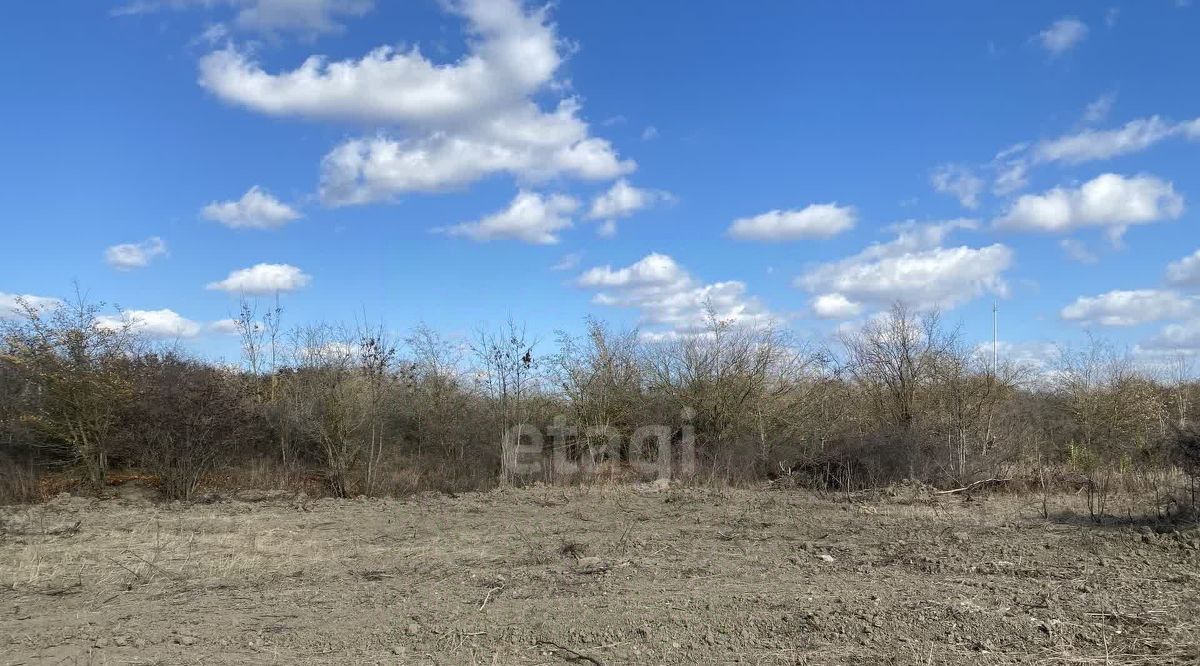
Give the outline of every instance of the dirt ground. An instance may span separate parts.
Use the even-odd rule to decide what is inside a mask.
[[[1065,514],[1082,508],[1078,497],[1052,497],[1050,521],[1042,517],[1040,498],[932,496],[919,491],[896,497],[821,498],[799,491],[608,487],[540,488],[393,500],[316,500],[259,493],[210,504],[155,504],[143,499],[98,500],[63,496],[43,506],[0,508],[0,661],[7,664],[245,663],[636,664],[750,663],[755,664],[1200,663],[1200,533],[1121,526],[1098,527]]]

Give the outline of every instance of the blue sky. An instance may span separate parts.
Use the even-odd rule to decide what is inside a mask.
[[[592,2],[565,0],[549,6],[513,0],[146,0],[114,3],[21,2],[0,29],[0,74],[7,88],[0,130],[8,158],[0,168],[5,254],[0,274],[0,311],[16,295],[63,297],[76,279],[91,296],[119,305],[151,335],[180,339],[203,355],[233,356],[237,342],[221,322],[236,312],[239,295],[281,293],[287,323],[369,317],[401,332],[420,321],[453,335],[512,316],[549,339],[555,329],[578,330],[589,313],[660,338],[694,331],[708,303],[722,316],[756,327],[770,321],[819,340],[902,299],[920,308],[940,307],[972,339],[989,339],[991,302],[999,301],[1005,353],[1023,357],[1094,330],[1149,359],[1200,351],[1200,241],[1193,198],[1200,195],[1200,101],[1195,88],[1200,9],[1180,1],[973,3],[796,2],[792,3]]]

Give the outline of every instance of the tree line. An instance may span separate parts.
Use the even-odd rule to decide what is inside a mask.
[[[629,433],[646,424],[692,429],[699,477],[729,483],[781,478],[816,489],[848,491],[908,480],[955,488],[985,478],[1046,488],[1072,484],[1086,490],[1093,515],[1104,515],[1107,495],[1120,484],[1141,483],[1170,503],[1194,503],[1200,451],[1196,425],[1200,386],[1182,360],[1171,373],[1146,373],[1125,352],[1098,338],[1063,350],[1045,367],[1028,367],[982,354],[937,313],[917,312],[898,304],[828,344],[802,340],[779,328],[741,326],[709,315],[701,333],[653,339],[588,318],[583,332],[539,340],[515,321],[455,341],[422,324],[401,337],[380,326],[315,323],[285,328],[282,308],[243,303],[236,324],[243,351],[238,365],[212,363],[143,339],[134,322],[101,315],[101,306],[80,299],[51,308],[21,302],[17,315],[0,323],[0,501],[31,500],[43,475],[77,480],[81,487],[102,488],[112,470],[137,471],[153,478],[165,497],[186,500],[207,488],[308,482],[335,496],[399,494],[421,490],[460,491],[532,479],[503,478],[501,441],[519,424],[573,423],[569,456],[607,450],[607,459],[590,461],[588,474],[627,475],[623,450],[591,447],[592,432]],[[539,478],[553,483],[588,479]]]

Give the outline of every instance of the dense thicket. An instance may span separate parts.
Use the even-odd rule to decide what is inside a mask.
[[[848,490],[909,479],[954,488],[985,478],[1018,479],[1041,486],[1073,482],[1086,489],[1093,512],[1101,515],[1113,484],[1135,478],[1163,489],[1200,473],[1196,420],[1200,389],[1181,365],[1169,378],[1137,371],[1128,356],[1095,339],[1080,349],[1063,349],[1048,367],[1023,367],[979,353],[935,314],[917,314],[899,305],[828,345],[807,344],[773,328],[747,328],[710,318],[702,334],[654,340],[589,319],[582,335],[561,334],[541,343],[514,322],[467,340],[448,340],[424,325],[398,340],[381,328],[310,325],[285,330],[278,307],[262,314],[245,305],[237,322],[244,355],[236,367],[202,362],[174,349],[154,349],[138,337],[134,327],[81,302],[48,310],[29,307],[3,323],[0,343],[0,483],[6,500],[35,494],[34,478],[49,471],[100,488],[111,470],[133,470],[154,477],[166,497],[187,499],[206,486],[310,483],[336,495],[401,493],[422,489],[461,490],[532,479],[566,483],[599,474],[629,474],[630,436],[643,426],[660,425],[674,442],[694,441],[696,467],[678,466],[678,470],[733,482],[782,476],[814,488]],[[528,440],[520,426],[546,432],[546,463],[537,474],[505,474],[503,441]],[[563,459],[586,463],[568,473],[553,463],[552,446]]]

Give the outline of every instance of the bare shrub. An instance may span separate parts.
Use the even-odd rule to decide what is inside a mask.
[[[89,303],[78,293],[74,301],[49,309],[18,299],[18,319],[2,323],[6,364],[37,393],[22,421],[31,429],[38,431],[48,444],[61,444],[70,461],[82,470],[84,478],[96,488],[103,483],[121,412],[130,395],[129,357],[137,342],[130,321],[101,318],[99,305]]]
[[[239,442],[261,437],[261,422],[256,414],[250,411],[250,403],[242,387],[228,372],[171,354],[141,356],[132,363],[132,397],[125,413],[125,452],[129,460],[158,477],[160,491],[166,499],[190,500],[205,476],[220,461],[228,459]]]

